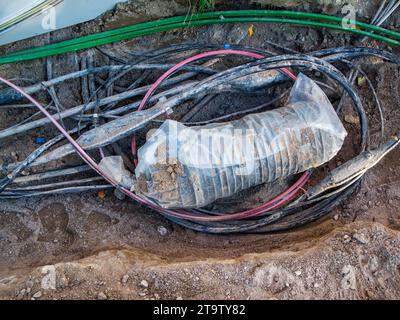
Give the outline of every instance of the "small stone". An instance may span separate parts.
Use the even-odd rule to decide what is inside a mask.
[[[335,221],[338,221],[339,217],[338,213],[337,215],[336,213],[333,218]]]
[[[26,293],[26,289],[22,289],[17,295],[17,299],[19,300],[23,299]]]
[[[175,299],[178,300],[182,300],[184,299],[180,296],[179,296]]]
[[[158,226],[157,230],[159,234],[163,236],[167,235],[168,231],[167,228],[166,228],[163,226]]]
[[[175,171],[173,169],[170,165],[167,169],[167,172],[171,174],[172,173]]]
[[[121,280],[121,283],[124,285],[126,285],[130,277],[128,276],[130,275],[124,275]]]
[[[154,296],[154,298],[158,300],[160,298],[159,294],[155,293]]]
[[[32,288],[34,284],[34,282],[30,280],[26,281],[26,287],[28,288]]]
[[[102,292],[100,292],[99,294],[98,292],[97,299],[100,300],[107,300],[108,298],[106,294]]]
[[[367,244],[369,243],[369,239],[368,236],[362,233],[357,233],[353,235],[353,238],[362,244]]]
[[[139,296],[143,297],[147,295],[147,293],[145,292],[141,292],[140,291]]]
[[[370,271],[374,274],[378,271],[379,267],[379,260],[377,256],[373,255],[370,259],[368,263],[368,264]]]
[[[39,299],[42,295],[41,291],[39,291],[35,293],[32,297],[32,298],[37,299]]]
[[[343,238],[343,242],[345,243],[349,243],[351,241],[351,237],[349,235],[345,235]]]
[[[343,279],[342,280],[342,288],[348,290],[348,289],[355,290],[357,289],[356,276],[356,270],[353,266],[349,265],[345,265],[342,270]]]
[[[144,288],[148,288],[149,285],[147,281],[146,280],[142,280],[140,283],[140,286]]]
[[[302,273],[302,271],[301,270],[297,270],[296,272],[295,270],[295,274],[296,276],[300,276]]]
[[[344,119],[347,123],[352,124],[359,124],[359,118],[357,116],[350,114],[346,114],[344,117]]]

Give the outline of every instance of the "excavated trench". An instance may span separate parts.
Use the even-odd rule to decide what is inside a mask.
[[[330,214],[314,223],[292,231],[263,235],[207,235],[185,229],[171,223],[156,213],[141,207],[132,201],[116,199],[112,191],[107,191],[105,197],[92,194],[50,196],[23,200],[2,200],[0,204],[0,298],[30,299],[34,298],[128,298],[132,299],[225,298],[261,299],[278,298],[292,299],[301,298],[400,298],[400,179],[399,166],[400,149],[396,149],[366,175],[359,190]],[[185,41],[199,41],[223,44],[236,42],[253,47],[266,47],[265,39],[305,52],[323,48],[349,44],[352,39],[349,35],[323,30],[279,25],[254,24],[254,36],[247,36],[249,24],[218,25],[180,30],[150,36],[106,47],[118,53],[160,47]],[[79,35],[160,17],[187,13],[187,8],[179,2],[156,1],[149,4],[124,4],[95,21],[52,33],[51,37],[43,36],[0,48],[0,54],[69,38],[71,32]],[[369,62],[361,65],[372,80],[384,107],[387,135],[399,132],[400,72],[398,67],[378,61]],[[42,130],[32,130],[27,134],[1,141],[0,147],[0,162],[22,159],[34,149],[36,136],[52,137],[57,132],[49,126]],[[237,108],[264,101],[263,95],[247,96],[232,94],[215,100],[196,115],[196,121],[205,119],[211,114],[220,115]],[[339,156],[321,170],[333,167],[351,155],[356,147],[358,125],[349,100],[341,116],[349,133]],[[43,60],[0,66],[0,74],[7,78],[30,78],[37,81],[45,79],[45,68]],[[379,139],[378,113],[373,103],[372,95],[367,86],[359,85],[358,89],[371,122],[371,141]],[[56,91],[66,107],[79,103],[79,85],[72,82],[60,85]],[[264,186],[239,195],[237,206],[253,206],[262,202],[270,191]],[[76,69],[77,53],[52,58],[55,74],[60,75]],[[1,110],[0,127],[5,128],[27,117],[30,111]],[[308,9],[332,12],[321,0]],[[369,45],[388,49],[400,55],[400,50],[372,41]],[[368,15],[374,7],[367,6],[361,14]],[[64,161],[72,163],[79,159],[72,155]],[[390,20],[395,26],[400,28],[400,19]],[[233,8],[228,0],[220,8]],[[259,1],[255,6],[259,7],[271,1]],[[236,4],[234,8],[249,8],[244,4]],[[297,5],[288,0],[286,6]]]

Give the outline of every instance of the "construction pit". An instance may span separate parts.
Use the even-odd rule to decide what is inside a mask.
[[[400,148],[393,148],[382,160],[364,174],[358,187],[329,212],[306,224],[289,229],[219,234],[199,232],[178,224],[110,188],[96,191],[0,199],[0,299],[135,299],[139,300],[182,299],[400,299],[400,165],[395,163],[400,156]],[[334,30],[278,23],[239,22],[199,26],[156,33],[95,48],[40,59],[0,65],[0,76],[23,86],[48,80],[50,59],[53,79],[81,69],[82,56],[95,66],[111,65],[112,57],[124,59],[132,52],[139,53],[184,43],[213,44],[227,50],[227,45],[266,49],[281,54],[314,52],[322,49],[353,46],[357,35]],[[369,145],[380,145],[382,117],[386,136],[391,137],[399,133],[400,70],[398,65],[371,57],[360,61],[358,67],[365,75],[357,78],[354,84],[369,120]],[[0,54],[4,55],[98,32],[166,17],[183,15],[190,19],[193,8],[188,6],[186,1],[137,1],[120,4],[113,10],[92,21],[0,47]],[[270,100],[265,91],[252,94],[237,91],[218,94],[191,115],[191,121],[203,122],[260,105]],[[48,141],[60,134],[52,124],[0,139],[0,165],[22,161],[41,145],[38,138]],[[311,178],[318,180],[356,155],[360,144],[360,122],[348,96],[344,101],[339,116],[347,133],[343,146],[335,157],[315,170]],[[212,208],[231,213],[261,205],[296,181],[292,179],[273,184],[261,184],[216,202]],[[333,5],[320,1],[300,4],[295,1],[233,1],[217,1],[214,10],[272,9],[298,10],[342,16],[342,2]],[[77,81],[64,81],[53,88],[62,108],[69,109],[82,103],[81,83]],[[4,108],[0,107],[0,130],[8,128],[28,118],[37,111],[30,108]],[[44,171],[70,166],[80,166],[83,162],[75,153],[47,164]],[[370,21],[378,7],[377,3],[360,4],[354,0],[357,16],[363,21]],[[211,63],[224,71],[248,60],[239,57],[216,57]],[[369,39],[362,45],[383,50],[400,58],[400,48],[375,39]],[[151,136],[146,136],[148,131],[159,127],[160,123],[155,121],[137,134],[137,143],[142,146]],[[189,111],[189,104],[184,103],[168,116],[173,119],[181,119]],[[127,77],[114,85],[114,92],[122,92],[136,79]],[[385,24],[385,28],[400,30],[400,16],[395,14]],[[323,86],[334,107],[343,95]],[[163,72],[151,69],[144,84],[151,85]],[[51,94],[44,91],[34,96],[44,104],[51,102]],[[42,171],[43,166],[22,172],[19,176],[25,178]],[[370,80],[382,107],[382,114],[377,110],[374,94],[365,79]],[[276,96],[291,88],[292,84],[273,92]],[[105,80],[99,76],[94,81],[100,87]],[[68,177],[58,177],[57,182],[67,181]],[[314,184],[310,182],[301,189],[306,189]],[[130,137],[122,142],[129,146]],[[185,59],[177,54],[178,61]]]

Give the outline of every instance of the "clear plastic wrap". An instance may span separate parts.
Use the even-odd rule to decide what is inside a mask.
[[[124,164],[123,160],[121,156],[109,156],[103,158],[99,164],[99,167],[106,173],[110,176],[120,185],[128,189],[131,189],[134,183],[134,179],[132,174],[126,168]]]
[[[139,163],[135,172],[137,181],[135,187],[136,192],[166,208],[196,208],[205,206],[220,198],[231,196],[240,191],[266,182],[270,182],[319,166],[333,158],[341,148],[347,134],[340,120],[324,92],[310,79],[301,73],[292,89],[286,106],[271,111],[248,115],[239,120],[196,127],[189,127],[172,120],[165,121],[138,152]]]

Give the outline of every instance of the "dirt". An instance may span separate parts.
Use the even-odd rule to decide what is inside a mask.
[[[400,149],[396,149],[366,175],[358,192],[327,216],[305,227],[288,232],[263,235],[216,236],[197,233],[172,224],[159,215],[128,200],[118,200],[110,190],[103,199],[91,193],[1,201],[0,206],[0,299],[190,299],[201,298],[224,299],[400,299],[400,169]],[[254,37],[244,37],[241,44],[265,47],[264,39],[282,43],[295,50],[310,51],[320,48],[348,44],[350,36],[327,31],[278,25],[270,26],[255,24]],[[220,43],[235,43],[247,33],[247,23],[180,30],[142,38],[106,47],[123,56],[129,48],[137,50],[190,40]],[[399,110],[400,71],[398,67],[370,61],[361,66],[372,79],[385,110],[386,134],[391,135],[399,131],[400,115]],[[130,23],[133,13],[139,8],[132,5],[105,15],[101,20],[52,33],[52,41],[70,38],[72,29],[79,35]],[[28,134],[2,141],[0,145],[0,159],[5,162],[21,159],[37,146],[34,140],[36,136],[54,136],[57,132],[49,126],[42,130],[34,130]],[[232,96],[221,96],[196,116],[198,121],[205,119],[211,114],[222,114],[242,105],[256,104],[262,97]],[[0,66],[0,75],[11,78],[24,76],[38,81],[46,78],[43,60],[29,62]],[[351,157],[358,144],[358,122],[344,122],[349,135],[339,156],[329,163],[324,170],[331,168]],[[368,86],[358,86],[359,91],[371,122],[371,142],[376,145],[379,138],[378,114]],[[258,204],[265,200],[271,190],[262,186],[248,192],[240,193],[238,207]],[[73,106],[80,99],[77,84],[69,83],[56,88],[62,102],[68,107]],[[82,53],[77,53],[53,58],[56,75],[74,70],[76,58]],[[27,117],[31,111],[1,111],[0,127],[4,128]],[[0,48],[4,52],[45,44],[49,39],[45,36]],[[144,17],[161,17],[160,7],[153,10],[148,6],[140,9]],[[348,103],[343,113],[349,120],[354,113]],[[65,162],[78,161],[76,157],[68,157]],[[379,43],[372,41],[369,45],[383,47]],[[169,1],[172,7],[179,2]],[[175,13],[174,8],[164,14]],[[398,53],[397,49],[387,48]]]

